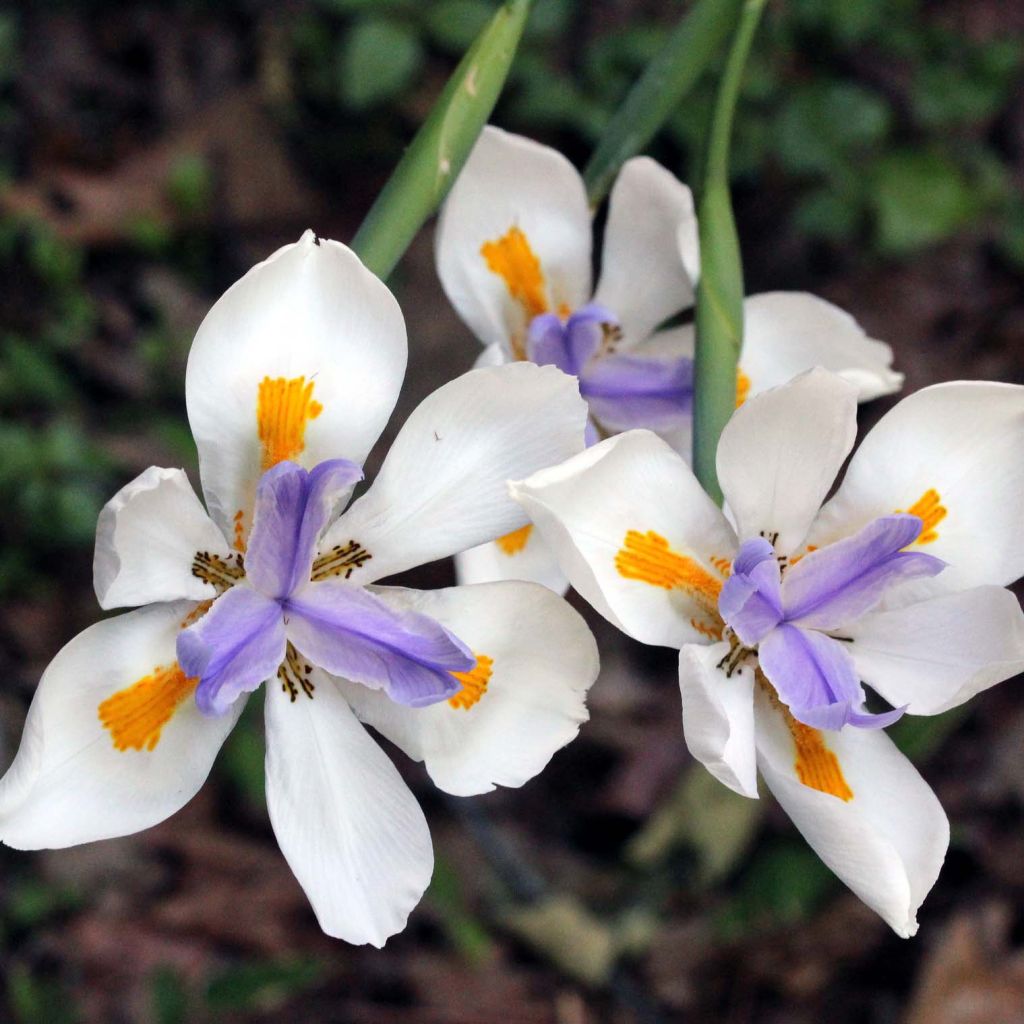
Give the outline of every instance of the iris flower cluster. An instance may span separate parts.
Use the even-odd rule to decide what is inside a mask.
[[[1024,669],[1024,613],[1008,587],[1024,573],[1024,387],[975,381],[941,384],[907,396],[866,436],[832,489],[855,444],[857,403],[900,389],[890,350],[838,308],[809,294],[778,292],[748,297],[734,413],[717,448],[723,508],[706,495],[689,467],[695,331],[681,316],[692,306],[700,261],[691,192],[652,159],[628,160],[611,192],[597,288],[591,283],[591,215],[580,176],[558,152],[488,127],[445,203],[437,231],[437,274],[452,304],[485,347],[475,367],[426,398],[401,428],[375,479],[357,495],[366,459],[392,413],[406,370],[404,317],[387,287],[344,245],[307,233],[246,273],[211,309],[192,343],[185,384],[189,420],[199,453],[201,501],[182,470],[152,467],[121,488],[98,518],[94,573],[100,607],[126,610],[87,629],[59,651],[39,682],[16,759],[0,782],[0,841],[20,849],[60,847],[134,833],[168,818],[197,792],[253,692],[265,688],[267,806],[280,847],[328,935],[379,946],[401,929],[429,883],[434,859],[424,813],[370,729],[422,764],[438,787],[459,798],[528,782],[580,731],[599,664],[594,636],[562,596],[570,585],[612,624],[641,642],[678,650],[683,732],[690,753],[728,788],[756,799],[759,776],[826,864],[900,935],[909,936],[945,857],[950,826],[933,792],[883,731],[904,714],[938,714]],[[424,592],[387,583],[396,573],[455,555],[459,586]]]

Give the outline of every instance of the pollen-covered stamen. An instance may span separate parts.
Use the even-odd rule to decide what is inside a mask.
[[[723,638],[729,642],[731,650],[715,665],[719,670],[723,670],[728,679],[738,672],[742,673],[744,665],[749,661],[753,660],[756,666],[756,647],[745,646],[731,628],[725,627]]]
[[[345,545],[336,545],[327,553],[314,560],[311,575],[312,581],[319,581],[334,577],[342,576],[346,579],[350,578],[353,572],[361,567],[374,556],[353,539]]]
[[[236,553],[225,558],[205,551],[195,553],[192,565],[192,575],[214,587],[219,593],[223,593],[245,577],[244,559],[242,553]]]
[[[292,703],[296,701],[300,689],[311,700],[314,695],[315,686],[311,679],[313,668],[289,641],[287,645],[285,659],[278,668],[277,676],[281,683],[282,691],[288,694]]]

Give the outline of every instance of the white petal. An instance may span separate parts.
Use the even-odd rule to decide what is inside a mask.
[[[738,409],[722,432],[717,454],[718,478],[741,540],[777,534],[776,549],[782,555],[799,547],[855,440],[857,391],[852,385],[825,370],[814,369],[786,384],[751,398]]]
[[[812,294],[800,292],[769,292],[748,297],[744,303],[744,335],[740,367],[750,383],[749,394],[753,395],[781,384],[816,366],[838,374],[857,388],[860,401],[866,401],[900,390],[904,375],[892,370],[893,352],[889,345],[870,338],[851,315],[829,302]]]
[[[221,532],[207,515],[182,470],[150,467],[119,491],[103,508],[98,519],[94,563],[94,586],[100,606],[107,609],[183,599],[200,601],[216,597],[214,586],[193,574],[193,562],[198,552],[233,561],[234,555]]]
[[[187,803],[203,784],[219,749],[245,704],[243,700],[232,714],[217,718],[202,717],[195,705],[194,686],[175,674],[175,639],[192,604],[179,601],[132,611],[98,623],[78,635],[58,653],[42,677],[31,706],[18,755],[0,784],[0,841],[19,849],[58,848],[137,832],[161,822]]]
[[[866,436],[851,461],[840,489],[819,516],[809,541],[821,545],[855,532],[874,518],[901,511],[922,515],[926,525],[915,547],[950,563],[937,579],[949,589],[988,584],[1008,585],[1024,574],[1024,531],[1021,512],[1024,502],[1024,386],[997,383],[960,381],[928,387],[903,399]]]
[[[210,513],[230,538],[240,511],[242,534],[247,534],[254,487],[262,471],[286,457],[308,468],[327,459],[346,458],[361,464],[389,418],[404,377],[407,353],[404,319],[393,295],[346,246],[306,233],[299,242],[283,247],[236,282],[214,305],[198,330],[187,365],[186,392],[189,418],[199,450],[202,483]]]
[[[628,347],[647,339],[658,325],[694,303],[694,285],[684,263],[681,247],[686,249],[689,258],[695,258],[698,251],[696,214],[690,189],[657,162],[646,157],[637,157],[626,162],[619,174],[611,193],[603,245],[601,274],[594,300],[617,314],[623,327],[623,344]]]
[[[591,283],[591,217],[582,180],[569,161],[556,151],[525,138],[489,126],[484,129],[441,210],[436,232],[436,257],[438,273],[445,292],[460,316],[484,344],[521,345],[529,319],[538,312],[576,309],[589,299]],[[505,279],[490,268],[483,247],[508,237],[510,232],[519,232],[530,253],[540,262],[540,278],[533,274],[535,286],[526,297],[514,298]]]
[[[483,348],[473,365],[474,369],[486,367],[500,366],[512,361],[506,350],[502,345],[496,343],[487,346]]]
[[[689,642],[708,643],[717,626],[717,594],[735,550],[735,538],[722,513],[705,494],[689,468],[667,444],[648,431],[635,430],[604,440],[562,465],[540,472],[512,488],[555,554],[564,572],[581,595],[616,626],[642,642],[678,648]]]
[[[561,595],[567,591],[570,583],[560,568],[556,557],[532,524],[497,540],[483,544],[456,555],[455,560],[457,579],[460,584],[471,584],[507,580],[518,580],[538,583]]]
[[[684,735],[689,751],[721,782],[742,796],[757,798],[756,763],[754,728],[754,671],[747,667],[729,677],[717,666],[730,651],[728,643],[717,643],[709,646],[688,644],[680,650],[679,672]]]
[[[387,756],[361,726],[333,680],[317,671],[312,676],[315,687],[312,700],[301,694],[292,702],[279,686],[268,686],[266,697],[267,758],[266,775],[268,809],[277,840],[291,868],[309,898],[321,927],[327,934],[353,943],[383,946],[388,937],[400,931],[431,880],[433,857],[429,832],[421,808]]]
[[[844,630],[854,641],[849,647],[860,677],[895,706],[907,705],[910,714],[936,714],[957,706],[984,689],[1024,671],[1024,617],[1016,596],[1003,588],[990,585],[919,601],[904,607],[870,613]]]
[[[508,495],[506,481],[562,461],[582,448],[587,406],[579,396],[577,380],[550,366],[519,363],[471,371],[442,387],[423,401],[404,424],[370,489],[329,530],[322,547],[355,541],[373,556],[351,578],[364,583],[462,551],[525,526],[526,514]]]
[[[556,751],[570,742],[587,719],[586,693],[598,674],[598,655],[595,640],[581,617],[564,600],[537,584],[506,581],[427,592],[375,587],[375,593],[388,601],[433,617],[467,644],[477,656],[491,659],[486,688],[475,703],[460,707],[458,697],[424,708],[407,708],[390,701],[385,694],[349,682],[341,685],[358,715],[415,759],[424,761],[430,776],[440,788],[458,797],[487,792],[498,786],[518,787],[542,771]]]
[[[847,800],[801,783],[797,770],[798,748],[781,712],[759,692],[756,704],[758,764],[766,783],[813,849],[831,870],[903,938],[917,933],[916,913],[938,875],[948,846],[949,824],[935,794],[883,731],[846,727],[841,732],[809,733],[822,737],[827,748],[814,756],[803,755],[800,763],[810,770],[819,767],[831,751],[837,761],[818,777],[835,778],[837,769],[852,795]]]

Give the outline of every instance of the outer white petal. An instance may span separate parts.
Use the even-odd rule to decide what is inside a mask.
[[[341,684],[357,714],[415,759],[424,761],[430,776],[440,788],[458,797],[488,792],[499,786],[519,787],[544,769],[555,752],[571,741],[587,718],[586,693],[598,674],[598,655],[595,640],[581,617],[563,599],[534,583],[501,582],[426,592],[388,588],[374,589],[381,598],[433,617],[465,642],[478,657],[485,655],[493,661],[486,690],[472,707],[454,707],[447,701],[417,710],[393,703],[384,694],[353,683]]]
[[[616,561],[630,534],[655,534],[667,544],[669,559],[675,554],[719,582],[725,579],[720,565],[731,561],[737,544],[728,523],[694,478],[690,469],[668,445],[649,431],[634,430],[603,441],[563,464],[513,484],[513,490],[556,555],[563,570],[579,593],[616,626],[642,642],[678,648],[689,642],[709,643],[709,636],[695,627],[692,620],[709,621],[708,602],[695,599],[693,592],[679,587],[668,589],[621,573]],[[716,594],[709,606],[716,607]],[[711,559],[722,560],[717,567]]]
[[[182,470],[150,467],[119,491],[101,510],[98,521],[94,561],[94,586],[100,606],[106,609],[182,599],[205,600],[216,596],[215,588],[192,574],[193,559],[199,551],[230,559],[233,554],[224,536],[207,515]]]
[[[938,578],[949,590],[989,583],[1005,585],[1024,575],[1024,456],[1024,386],[985,382],[954,382],[929,387],[904,398],[867,434],[850,463],[841,487],[817,520],[809,541],[821,545],[855,532],[872,519],[898,511],[913,511],[923,497],[934,491],[944,515],[931,527],[929,523],[915,547],[950,563]]]
[[[907,705],[910,714],[936,714],[958,705],[984,689],[1024,671],[1024,617],[1016,596],[1003,588],[991,585],[943,595],[897,608],[870,613],[843,630],[854,641],[849,647],[860,677],[895,706]]]
[[[278,843],[312,905],[323,931],[352,943],[383,946],[388,937],[400,931],[431,880],[433,857],[429,832],[421,808],[387,756],[361,726],[333,680],[317,670],[313,700],[301,694],[293,703],[279,687],[268,685],[266,699],[267,756],[266,775],[268,809]]]
[[[730,651],[728,643],[717,643],[710,646],[688,644],[680,650],[679,672],[684,735],[689,751],[721,782],[742,796],[757,798],[754,710],[754,671],[748,667],[728,677],[717,666]]]
[[[498,343],[507,348],[513,336],[522,339],[529,319],[521,303],[513,299],[503,279],[490,269],[481,251],[485,244],[497,241],[514,228],[522,232],[533,254],[539,259],[548,308],[553,312],[564,306],[572,311],[590,298],[592,227],[583,181],[571,163],[557,151],[526,138],[486,126],[441,210],[435,242],[438,274],[446,294],[461,317],[484,344]]]
[[[241,700],[233,713],[216,719],[201,716],[190,691],[157,734],[154,749],[119,749],[100,719],[100,704],[161,668],[175,665],[175,641],[182,622],[193,606],[186,601],[135,610],[98,623],[78,635],[58,653],[42,677],[31,706],[17,757],[0,783],[0,841],[19,849],[58,848],[137,832],[161,822],[187,803],[204,783],[217,752],[245,704]]]
[[[748,400],[737,410],[722,433],[717,454],[718,479],[737,525],[739,539],[778,534],[776,549],[782,555],[799,547],[855,440],[857,391],[851,384],[824,370],[813,369],[788,383]]]
[[[594,301],[607,307],[619,316],[623,329],[623,345],[628,347],[644,340],[664,321],[694,303],[694,284],[686,268],[681,248],[686,250],[688,258],[697,259],[698,246],[696,214],[690,189],[658,163],[648,157],[637,157],[626,162],[619,174],[611,193],[603,246],[601,274]]]
[[[898,391],[903,383],[903,375],[892,369],[893,353],[889,345],[870,338],[851,315],[826,300],[808,293],[778,291],[749,296],[744,303],[744,335],[740,366],[749,381],[751,395],[779,385],[816,366],[834,372],[857,387],[859,400],[865,401]]]
[[[418,406],[401,429],[372,487],[329,529],[321,547],[357,541],[373,556],[351,578],[363,584],[461,551],[525,526],[526,514],[508,495],[506,481],[562,461],[582,448],[587,406],[579,396],[577,380],[552,367],[520,363],[471,371],[441,387]]]
[[[361,464],[389,418],[405,375],[407,352],[405,325],[399,306],[387,287],[346,247],[306,232],[299,242],[283,247],[236,282],[214,305],[198,330],[187,365],[186,392],[189,418],[199,450],[202,483],[210,513],[230,538],[236,513],[242,510],[247,533],[254,489],[268,455],[260,439],[258,413],[261,382],[283,380],[313,383],[308,403],[295,394],[291,399],[310,411],[295,445],[277,446],[279,452],[309,468],[325,459],[346,458]],[[269,402],[265,402],[264,416],[272,421]]]
[[[935,794],[884,732],[850,727],[825,734],[828,748],[836,755],[843,776],[853,795],[848,802],[800,783],[795,767],[796,749],[781,713],[759,692],[756,703],[758,765],[766,783],[804,837],[830,869],[903,938],[917,932],[916,913],[938,876],[949,843],[949,824]]]
[[[561,595],[567,591],[570,583],[559,566],[557,558],[534,527],[526,526],[523,546],[518,548],[518,537],[515,543],[493,541],[470,549],[455,556],[457,580],[461,584],[471,584],[505,580],[520,580],[538,583]],[[518,536],[514,533],[509,540]]]

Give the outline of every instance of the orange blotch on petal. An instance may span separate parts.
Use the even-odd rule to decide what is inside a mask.
[[[199,679],[187,677],[176,662],[168,668],[156,668],[153,672],[103,701],[97,708],[100,721],[110,734],[115,748],[120,751],[131,749],[153,751],[159,742],[163,728],[170,720],[182,702],[192,695]]]
[[[935,528],[947,515],[948,511],[941,503],[940,493],[931,487],[905,512],[919,517],[923,524],[921,533],[914,544],[926,544],[938,540],[939,534]]]
[[[504,554],[511,557],[524,549],[533,529],[532,524],[528,524],[523,527],[498,538],[495,542]]]
[[[751,382],[748,376],[744,373],[742,369],[737,368],[737,381],[736,408],[742,406],[747,399],[751,388]]]
[[[549,310],[543,274],[539,259],[533,251],[525,235],[516,225],[500,238],[483,244],[480,251],[490,271],[502,278],[512,299],[521,304],[528,317],[534,317]]]
[[[827,747],[822,732],[797,721],[788,710],[784,710],[785,718],[796,749],[796,759],[794,765],[799,780],[806,786],[831,795],[847,802],[855,796],[844,777],[836,754]]]
[[[674,552],[665,538],[653,531],[645,533],[629,530],[615,559],[616,568],[622,577],[669,590],[680,589],[695,599],[717,617],[717,603],[723,582],[694,559]]]
[[[257,428],[262,450],[261,469],[265,471],[282,461],[295,459],[304,451],[306,427],[309,421],[318,418],[324,407],[313,399],[314,382],[302,376],[290,379],[265,377],[259,385],[257,401]]]
[[[493,659],[486,655],[477,655],[477,663],[468,673],[453,672],[449,673],[462,684],[462,688],[448,700],[449,705],[457,709],[467,710],[476,704],[485,693],[493,673]]]

